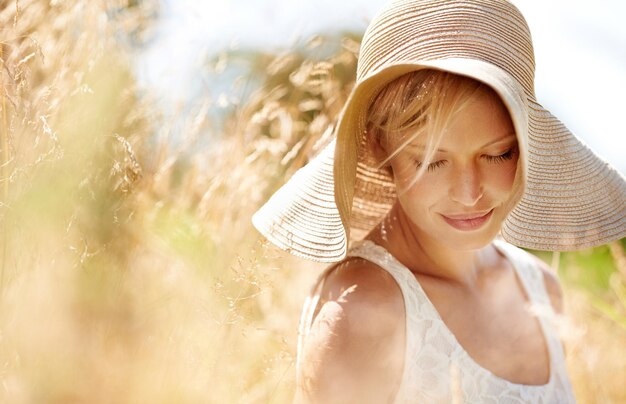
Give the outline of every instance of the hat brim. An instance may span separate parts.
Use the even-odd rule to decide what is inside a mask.
[[[358,137],[365,125],[364,114],[372,99],[382,87],[394,79],[408,72],[427,68],[450,72],[481,81],[496,91],[509,111],[518,137],[521,159],[518,170],[525,181],[524,194],[503,224],[502,236],[512,244],[526,248],[563,251],[595,246],[626,236],[626,188],[624,177],[597,156],[534,99],[533,94],[528,94],[503,70],[489,63],[472,59],[450,58],[446,59],[395,65],[376,71],[364,79],[352,90],[337,123],[336,138],[314,159],[295,174],[253,217],[253,224],[262,234],[279,247],[301,257],[320,262],[335,262],[344,258],[350,241],[362,237],[381,220],[393,203],[394,189],[389,179],[374,169],[358,164]]]

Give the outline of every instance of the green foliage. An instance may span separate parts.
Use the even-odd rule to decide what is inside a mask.
[[[617,270],[609,248],[607,245],[580,251],[561,253],[561,268],[560,272],[565,281],[577,287],[588,290],[590,293],[601,294],[605,292],[609,289],[611,275]]]

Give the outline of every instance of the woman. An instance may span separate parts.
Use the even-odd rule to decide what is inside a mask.
[[[297,402],[424,402],[571,403],[574,399],[557,330],[551,319],[563,309],[558,281],[542,263],[515,246],[547,250],[568,250],[602,244],[626,236],[626,181],[581,143],[534,98],[534,60],[530,34],[521,13],[507,1],[400,0],[389,3],[370,24],[362,42],[355,86],[337,123],[336,138],[314,160],[298,172],[253,218],[254,225],[270,240],[298,256],[333,263],[321,276],[303,310],[299,345]]]

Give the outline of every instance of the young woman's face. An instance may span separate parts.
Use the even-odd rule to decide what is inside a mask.
[[[416,139],[390,161],[403,213],[412,223],[420,236],[430,237],[453,248],[466,250],[482,248],[496,236],[508,212],[506,207],[512,195],[519,152],[514,127],[506,108],[496,94],[480,91],[453,116],[442,137],[437,151],[424,174],[414,183],[415,175],[424,158],[425,153],[423,140]],[[390,149],[394,150],[400,144],[390,144]]]

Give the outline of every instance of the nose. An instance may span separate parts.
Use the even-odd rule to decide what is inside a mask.
[[[453,177],[450,183],[450,188],[449,193],[450,197],[453,201],[468,207],[474,206],[483,196],[483,186],[481,180],[481,175],[479,169],[472,164],[468,164],[463,166],[451,173]]]

